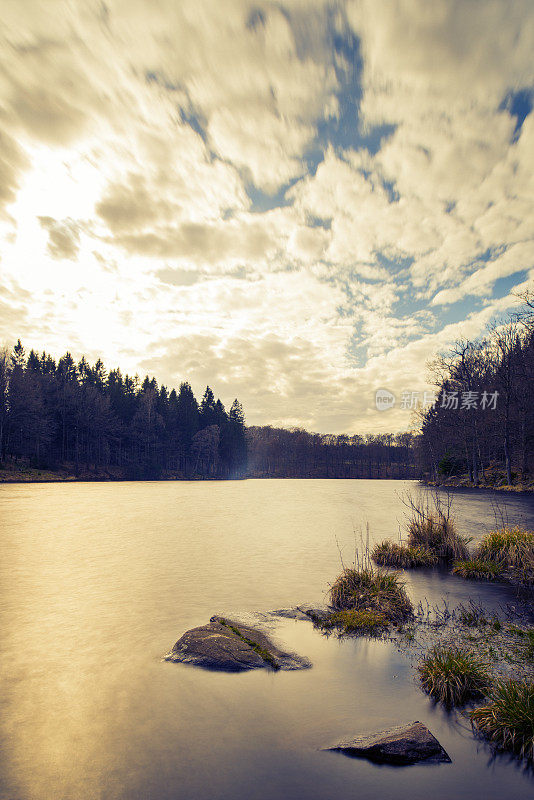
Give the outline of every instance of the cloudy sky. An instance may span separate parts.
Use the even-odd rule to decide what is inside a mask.
[[[66,349],[143,376],[147,371],[172,387],[188,379],[199,394],[208,382],[227,405],[238,395],[250,424],[301,425],[320,432],[361,432],[407,429],[411,413],[399,408],[380,413],[374,406],[375,389],[424,392],[426,359],[459,337],[478,337],[490,320],[506,313],[534,275],[534,71],[534,8],[531,0],[413,0],[356,2],[212,0],[3,0],[0,28],[0,341],[22,343],[60,355]]]

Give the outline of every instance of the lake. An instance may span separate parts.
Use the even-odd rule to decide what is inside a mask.
[[[389,641],[325,638],[307,622],[272,619],[271,632],[277,641],[314,661],[312,670],[292,672],[215,673],[160,660],[187,628],[206,623],[212,614],[254,612],[324,601],[328,586],[340,571],[340,557],[350,564],[356,544],[369,523],[370,542],[397,537],[405,511],[401,497],[404,491],[420,491],[413,482],[353,480],[252,480],[231,482],[145,482],[0,485],[1,586],[0,590],[2,695],[0,799],[9,800],[299,800],[390,798],[423,799],[533,797],[534,780],[506,756],[492,760],[488,746],[474,739],[465,717],[445,713],[419,690],[410,662]],[[317,749],[345,736],[376,731],[417,719],[427,724],[451,756],[453,763],[399,768],[377,765]],[[460,532],[477,538],[494,525],[493,502],[510,519],[534,528],[534,499],[530,496],[466,492],[455,494],[453,508]],[[473,584],[433,571],[407,574],[407,588],[413,600],[460,602],[472,595],[494,605],[514,598],[499,587]]]

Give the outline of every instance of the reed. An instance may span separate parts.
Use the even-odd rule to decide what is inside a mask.
[[[489,695],[489,703],[473,710],[470,714],[471,722],[476,730],[499,749],[510,751],[530,761],[534,761],[534,682],[526,680],[518,680],[511,679],[497,682]]]
[[[488,560],[476,558],[476,559],[463,560],[455,561],[453,565],[452,572],[460,577],[471,580],[499,580],[502,576],[502,569],[500,565]]]
[[[431,551],[425,548],[417,546],[416,547],[397,544],[389,541],[385,541],[376,545],[371,553],[371,557],[375,563],[381,566],[410,569],[411,568],[430,567],[438,564],[438,557]]]
[[[471,699],[482,696],[489,690],[490,682],[488,671],[488,665],[465,648],[458,646],[436,645],[424,655],[418,666],[419,677],[424,690],[438,701],[447,706],[461,705]]]
[[[503,568],[517,569],[522,567],[525,561],[531,561],[534,556],[534,533],[518,526],[511,527],[505,526],[485,535],[477,546],[475,554],[476,558],[491,561]]]

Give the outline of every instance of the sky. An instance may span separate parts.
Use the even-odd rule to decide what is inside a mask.
[[[480,337],[488,324],[507,315],[534,277],[534,9],[531,0],[390,0],[249,2],[245,0],[3,0],[0,27],[0,340],[61,355],[67,350],[141,376],[148,373],[172,388],[187,379],[200,396],[208,383],[228,407],[236,395],[244,405],[248,424],[298,426],[325,433],[365,433],[409,430],[413,420],[402,393],[429,390],[426,362],[457,339]],[[377,410],[374,393],[383,388],[397,396],[394,408]]]

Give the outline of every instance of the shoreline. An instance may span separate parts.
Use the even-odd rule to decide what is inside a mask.
[[[272,478],[250,475],[240,478],[185,477],[177,474],[168,474],[155,478],[129,478],[117,467],[115,472],[105,471],[82,470],[77,474],[67,469],[41,469],[11,465],[0,469],[0,484],[57,483],[120,482],[174,482],[179,481],[188,482],[234,480],[272,480],[369,480],[369,478],[318,477],[298,478],[287,476]],[[421,487],[432,489],[473,492],[499,492],[511,494],[534,494],[534,477],[530,483],[521,483],[514,485],[474,484],[463,478],[445,480],[441,482],[409,477],[379,477],[371,480],[404,481],[417,481]]]
[[[420,485],[429,488],[448,490],[463,490],[471,492],[482,491],[491,491],[515,494],[529,494],[534,492],[534,478],[530,483],[508,484],[498,485],[486,483],[484,484],[479,483],[475,484],[466,480],[461,479],[450,481],[446,480],[442,482],[419,479]]]
[[[77,474],[66,469],[51,470],[26,467],[15,467],[11,465],[0,469],[0,484],[57,483],[104,482],[175,482],[179,481],[186,482],[226,481],[241,480],[364,480],[370,480],[366,478],[320,477],[299,478],[288,476],[271,478],[254,475],[233,478],[197,477],[186,477],[176,474],[165,474],[160,477],[134,478],[127,477],[117,468],[117,472],[82,470]],[[406,480],[417,481],[419,478],[407,477],[380,477],[371,480],[405,481]]]

